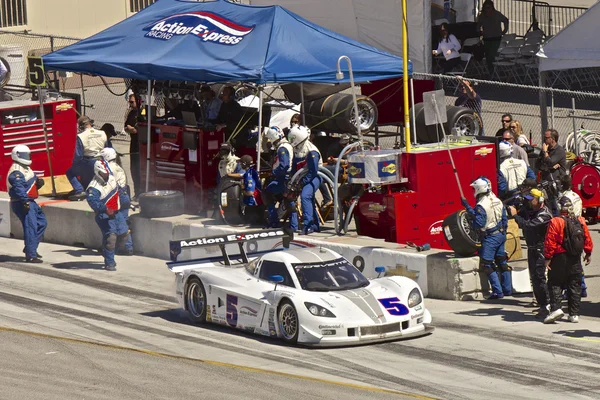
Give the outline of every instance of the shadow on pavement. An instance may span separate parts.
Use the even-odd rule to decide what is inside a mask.
[[[90,249],[69,249],[65,250],[56,250],[52,252],[57,253],[63,253],[69,255],[73,257],[96,256],[100,254],[98,251]]]
[[[68,262],[58,263],[52,264],[52,267],[57,269],[68,270],[85,269],[104,270],[104,262],[91,262],[75,261],[73,262]]]
[[[554,334],[563,335],[568,337],[579,338],[585,338],[596,337],[600,338],[600,333],[598,332],[593,332],[587,329],[579,329],[575,330],[564,330],[553,332]]]
[[[504,321],[511,322],[515,322],[536,321],[534,315],[526,311],[522,312],[520,311],[511,310],[500,307],[496,308],[484,308],[475,310],[465,311],[454,313],[458,315],[475,316],[487,317],[492,316],[501,316]]]
[[[3,262],[18,262],[22,263],[26,262],[26,259],[24,255],[22,257],[18,257],[6,255],[0,255],[0,263]]]

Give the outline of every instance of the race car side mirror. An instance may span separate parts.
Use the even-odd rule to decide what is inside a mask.
[[[380,277],[382,273],[385,273],[386,269],[384,266],[378,266],[375,268],[375,272],[378,273],[378,278]]]
[[[269,277],[269,281],[275,283],[275,287],[274,290],[278,289],[277,288],[277,284],[282,283],[284,280],[283,276],[279,275],[272,275],[270,276]]]

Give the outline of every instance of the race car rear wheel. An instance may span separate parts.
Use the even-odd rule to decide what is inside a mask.
[[[198,278],[191,278],[188,282],[185,294],[185,303],[189,318],[196,323],[204,323],[206,320],[206,292],[202,283]]]
[[[279,307],[278,313],[278,317],[279,329],[285,342],[294,344],[297,343],[299,332],[299,321],[297,312],[295,308],[289,300],[283,300]]]

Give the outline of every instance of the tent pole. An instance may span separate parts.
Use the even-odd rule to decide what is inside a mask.
[[[411,96],[411,100],[412,108],[411,106],[413,124],[412,128],[413,134],[413,139],[415,144],[417,143],[417,139],[416,124],[414,123],[415,119],[414,98],[414,78],[415,77],[411,76],[410,83]]]
[[[258,131],[257,154],[257,160],[256,167],[258,173],[260,170],[261,159],[262,143],[262,129],[263,107],[263,87],[261,84],[258,89],[259,89],[259,112]]]
[[[300,83],[301,95],[301,109],[302,125],[305,126],[306,126],[305,117],[305,106],[304,93],[303,82]]]
[[[145,192],[149,192],[149,179],[150,169],[151,147],[151,91],[152,89],[151,84],[151,80],[148,80],[147,87],[147,147],[147,151],[146,158],[147,156],[146,165],[146,175]],[[136,196],[140,196],[137,194],[136,192]]]
[[[402,0],[402,47],[403,67],[403,71],[404,115],[405,138],[406,146],[406,153],[410,152],[411,149],[410,132],[409,97],[408,52],[408,43],[407,20],[407,0]]]

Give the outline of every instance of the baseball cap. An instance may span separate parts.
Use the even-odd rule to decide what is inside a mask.
[[[532,200],[534,198],[539,198],[543,197],[543,193],[538,189],[534,188],[530,190],[529,194],[525,195],[524,198],[528,200]]]

